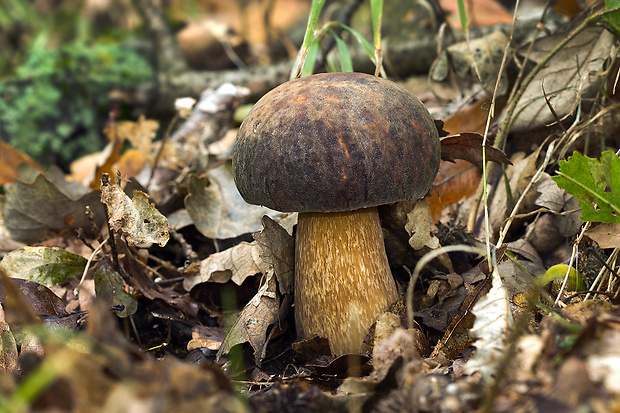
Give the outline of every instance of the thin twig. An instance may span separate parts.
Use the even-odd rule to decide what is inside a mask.
[[[86,278],[87,273],[90,268],[90,265],[93,259],[101,250],[104,245],[107,241],[107,239],[106,239],[96,247],[96,248],[91,254],[88,259],[84,269],[83,274],[78,284],[74,290],[74,294],[75,296],[79,296],[79,292]]]

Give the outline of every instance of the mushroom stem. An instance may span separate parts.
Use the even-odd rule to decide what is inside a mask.
[[[377,208],[373,207],[350,211],[327,213],[313,212],[299,213],[296,238],[295,291],[295,315],[297,331],[300,337],[306,338],[316,335],[327,338],[333,355],[364,352],[367,348],[363,341],[368,330],[378,316],[397,300],[398,294],[388,263]]]

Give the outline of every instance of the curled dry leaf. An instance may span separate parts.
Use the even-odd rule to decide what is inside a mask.
[[[230,280],[240,286],[246,278],[261,273],[265,273],[273,267],[278,282],[280,293],[292,293],[294,262],[294,246],[293,239],[282,226],[265,216],[263,220],[264,229],[254,235],[256,241],[251,243],[242,242],[226,250],[211,255],[200,263],[200,270],[198,274],[186,277],[184,281],[184,287],[188,290],[200,283],[207,282],[213,282],[224,283]]]
[[[263,230],[255,234],[254,237],[261,250],[261,257],[264,262],[272,266],[276,275],[280,292],[283,294],[289,294],[293,292],[294,274],[294,238],[280,225],[267,216],[263,216],[262,220],[263,226]]]
[[[167,219],[149,202],[148,195],[140,191],[134,191],[132,200],[128,197],[118,185],[111,185],[108,178],[102,180],[101,197],[101,201],[108,206],[108,218],[110,227],[116,231],[120,231],[124,233],[129,244],[135,246],[147,244],[156,243],[163,247],[167,242],[169,238],[169,225]]]
[[[260,273],[265,274],[265,282],[257,293],[242,311],[222,344],[213,350],[219,348],[218,357],[225,355],[236,345],[248,342],[254,350],[256,362],[259,367],[265,353],[268,340],[267,330],[278,318],[281,310],[290,305],[286,300],[281,301],[277,289],[283,294],[291,294],[293,282],[294,248],[293,239],[284,228],[266,216],[262,218],[264,229],[255,235],[256,241],[252,243],[243,242],[222,252],[214,254],[201,262],[199,274],[186,278],[184,285],[187,290],[198,284],[204,282],[225,282],[231,280],[240,286],[248,276]],[[200,346],[201,339],[197,337],[192,346]],[[211,341],[207,341],[211,346],[217,345]]]
[[[440,139],[441,147],[441,159],[445,161],[453,161],[457,159],[462,159],[467,161],[482,168],[483,157],[482,144],[484,140],[483,136],[474,132],[463,132],[456,135],[447,136]],[[513,164],[503,151],[494,147],[487,142],[485,146],[486,156],[486,161],[492,161],[498,163]]]
[[[37,315],[41,317],[56,316],[62,316],[67,314],[65,307],[61,299],[48,288],[41,284],[36,282],[17,278],[11,278],[10,281],[19,291],[25,300],[32,308]],[[8,291],[5,285],[6,279],[0,279],[0,303],[4,303],[7,297],[7,293],[12,293]]]
[[[51,290],[42,284],[32,281],[16,278],[8,278],[6,279],[0,279],[0,303],[4,304],[8,302],[8,309],[15,307],[15,300],[8,296],[14,294],[18,291],[22,299],[13,313],[18,312],[22,315],[30,311],[47,325],[57,326],[61,326],[69,328],[77,328],[87,314],[83,311],[68,313],[62,300]],[[12,322],[14,327],[29,323],[25,320],[21,320],[16,323],[14,318]],[[6,280],[10,280],[11,285],[8,289],[5,284]],[[22,344],[22,351],[24,351],[23,342]],[[12,300],[13,305],[9,304]],[[24,306],[28,306],[27,310]]]
[[[185,289],[189,290],[198,284],[205,282],[212,282],[225,283],[231,280],[236,284],[240,285],[249,277],[261,273],[265,273],[268,269],[268,265],[261,259],[261,249],[256,242],[249,243],[245,242],[241,242],[235,246],[211,255],[200,263],[200,270],[198,274],[184,278],[184,285]]]

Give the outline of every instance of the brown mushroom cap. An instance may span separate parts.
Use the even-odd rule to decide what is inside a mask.
[[[437,129],[429,112],[416,97],[391,81],[361,73],[331,73],[313,75],[284,83],[263,96],[253,108],[240,127],[233,153],[233,170],[235,183],[241,195],[248,203],[263,205],[275,210],[304,212],[319,211],[328,212],[350,210],[421,198],[430,188],[438,170],[440,157],[440,147]]]

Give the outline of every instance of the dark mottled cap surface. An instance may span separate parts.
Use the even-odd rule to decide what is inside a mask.
[[[331,73],[314,75],[287,82],[267,93],[253,108],[240,127],[233,153],[233,175],[239,192],[248,203],[262,205],[284,212],[341,211],[418,199],[427,193],[437,173],[440,159],[440,147],[437,129],[427,109],[410,93],[394,83],[378,77],[359,73]]]

